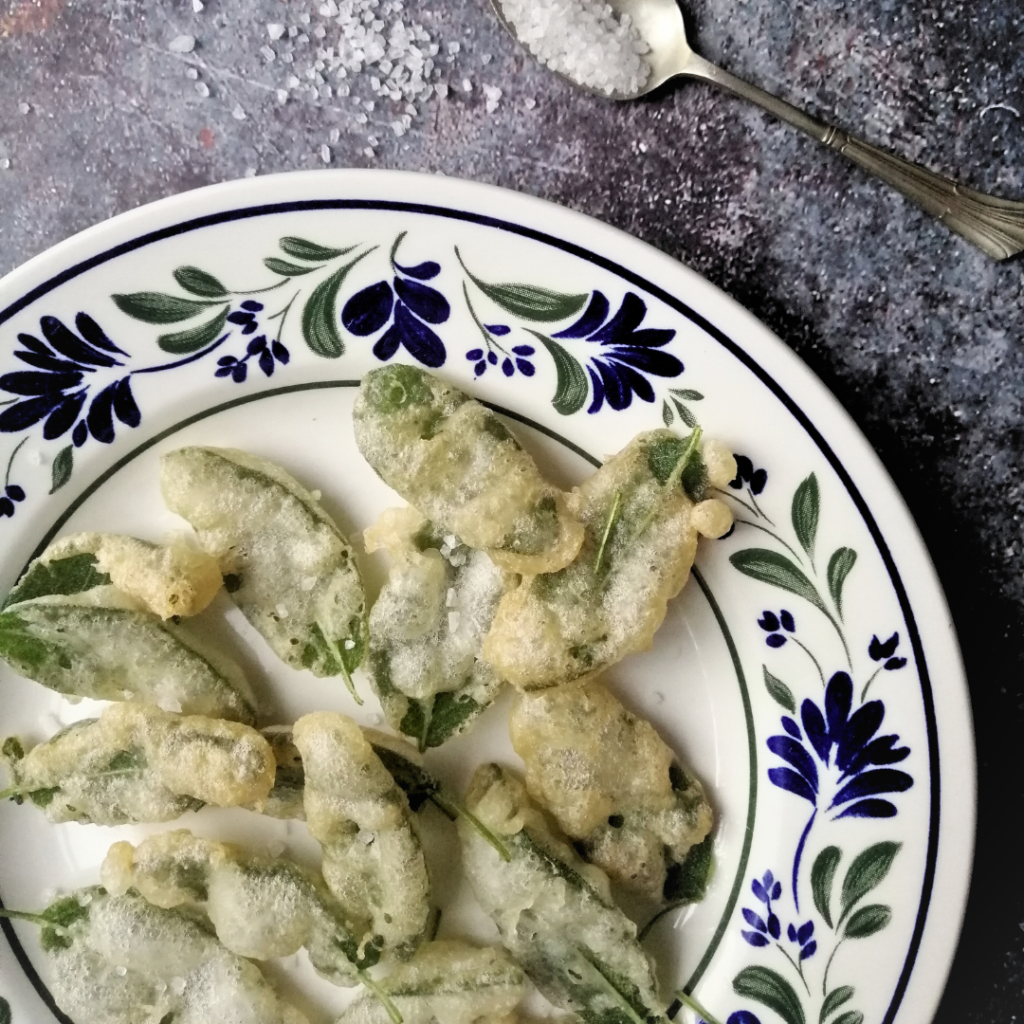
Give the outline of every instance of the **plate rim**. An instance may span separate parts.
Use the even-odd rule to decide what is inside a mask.
[[[0,325],[50,291],[111,259],[166,238],[216,223],[313,208],[379,208],[454,217],[526,236],[595,264],[640,287],[687,318],[752,372],[799,423],[841,481],[879,551],[912,636],[926,713],[931,791],[928,856],[914,931],[901,974],[884,1019],[889,1024],[902,1010],[915,1020],[930,1021],[942,995],[960,935],[969,890],[977,809],[976,751],[967,680],[949,608],[929,552],[898,489],[860,429],[826,386],[786,344],[735,300],[687,266],[624,231],[561,205],[495,186],[416,172],[338,169],[286,173],[216,184],[162,199],[103,221],[40,253],[0,280],[0,302],[6,292],[22,293],[0,310]],[[938,702],[924,650],[924,635],[933,649],[945,647],[941,674],[957,683],[941,696],[942,705],[967,713],[961,723],[938,719]],[[951,780],[942,776],[940,733],[951,730],[960,770]],[[872,477],[873,499],[870,507],[832,442],[855,457],[858,477]],[[942,828],[951,787],[958,794],[957,813],[964,829]],[[570,237],[596,235],[593,243],[570,242],[548,232],[566,223]],[[901,573],[886,537],[901,534],[900,561],[908,571]],[[671,279],[684,280],[687,302],[677,298],[668,288]],[[242,205],[243,197],[278,194],[276,201]],[[723,320],[740,328],[745,342],[739,344],[721,325]],[[615,260],[597,253],[608,250],[605,239],[618,242]],[[476,211],[497,206],[503,210],[502,218]],[[413,193],[420,201],[379,197]],[[121,242],[101,248],[96,243],[119,236]],[[880,529],[878,512],[885,510],[886,534]],[[317,193],[334,194],[340,198],[310,200]],[[642,275],[629,268],[638,262],[645,267]],[[289,193],[308,197],[281,199]],[[945,886],[935,887],[940,873]],[[913,609],[928,608],[927,617]]]

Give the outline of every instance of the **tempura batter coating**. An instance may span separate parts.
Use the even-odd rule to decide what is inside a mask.
[[[436,746],[465,730],[496,696],[502,683],[490,665],[479,659],[483,638],[489,629],[500,598],[514,577],[494,565],[487,553],[466,547],[453,536],[445,537],[412,508],[388,509],[364,535],[368,554],[384,547],[392,561],[388,577],[371,611],[368,675],[391,726],[418,741],[421,749]]]
[[[42,942],[49,963],[50,989],[58,1006],[78,1024],[198,1024],[305,1024],[306,1018],[296,1009],[282,1002],[256,965],[226,950],[203,926],[174,911],[158,909],[133,893],[113,897],[97,887],[60,899],[42,915],[63,925],[43,927]]]
[[[566,841],[553,832],[537,807],[531,803],[521,782],[505,769],[493,764],[478,768],[466,797],[467,807],[506,842],[513,856],[507,863],[469,824],[459,821],[464,867],[480,906],[495,920],[505,946],[542,993],[558,1007],[576,1012],[587,1024],[662,1021],[664,1009],[659,1001],[652,963],[636,942],[636,927],[613,903],[606,874],[583,861]]]
[[[192,447],[169,452],[161,460],[161,488],[168,507],[191,523],[203,548],[218,560],[230,596],[279,657],[295,669],[307,668],[318,676],[350,675],[363,660],[366,643],[365,600],[362,583],[351,545],[311,493],[281,468],[257,456],[232,449]]]
[[[364,377],[354,412],[355,437],[362,454],[382,479],[444,533],[454,535],[471,547],[488,551],[496,565],[514,572],[547,573],[566,566],[575,556],[582,540],[582,528],[568,512],[563,494],[544,481],[534,461],[494,413],[451,386],[417,368],[397,363],[370,372]]]
[[[300,718],[293,727],[293,740],[302,757],[305,777],[304,806],[309,831],[323,847],[323,875],[330,889],[352,918],[369,918],[373,923],[373,934],[382,937],[384,949],[399,957],[409,956],[424,937],[429,916],[429,882],[420,841],[415,830],[407,798],[383,764],[359,726],[344,715],[318,711]]]
[[[31,564],[5,603],[9,604],[54,591],[43,586],[44,579],[52,577],[51,564],[75,558],[83,571],[87,566],[119,590],[141,602],[145,608],[162,619],[194,616],[207,606],[221,587],[222,579],[216,562],[212,557],[180,540],[163,545],[153,544],[130,536],[96,533],[80,533],[57,539]]]
[[[503,596],[482,653],[502,677],[526,692],[589,679],[632,652],[647,649],[666,614],[668,602],[685,585],[696,552],[698,535],[721,536],[731,526],[731,515],[722,501],[704,498],[709,486],[723,486],[735,471],[735,463],[715,446],[713,460],[702,461],[695,447],[700,435],[684,440],[664,429],[641,434],[568,496],[570,510],[584,524],[586,536],[578,558],[561,572],[524,577],[520,586]]]
[[[52,822],[77,821],[107,825],[167,821],[207,804],[218,806],[261,806],[274,784],[276,762],[270,745],[256,730],[242,724],[198,716],[181,716],[145,704],[111,704],[98,719],[80,721],[19,757],[20,744],[9,739],[3,747],[13,780],[8,793],[33,800]]]
[[[602,868],[612,880],[656,900],[662,900],[669,871],[682,865],[691,849],[705,839],[713,824],[713,813],[699,782],[677,764],[674,754],[648,722],[628,712],[602,684],[593,683],[581,688],[560,688],[532,696],[518,696],[508,725],[513,747],[526,764],[526,786],[530,796],[551,812],[566,835],[581,842],[589,860]]]
[[[204,911],[222,944],[233,953],[259,961],[292,954],[305,947],[316,970],[336,984],[348,987],[358,984],[360,971],[377,963],[377,949],[364,930],[369,921],[352,921],[316,874],[284,858],[258,856],[233,845],[197,837],[185,829],[151,836],[134,847],[126,841],[111,845],[100,872],[104,887],[115,896],[134,890],[154,905],[166,909],[182,907]]]
[[[512,1024],[506,1017],[525,996],[526,984],[523,972],[504,951],[491,947],[478,948],[461,941],[438,940],[422,945],[410,961],[396,967],[379,985],[401,1014],[404,1024]],[[350,1004],[337,1020],[336,1024],[391,1024],[385,1006],[366,993]]]
[[[100,578],[85,590],[62,590],[7,605],[0,614],[0,655],[21,674],[65,695],[115,701],[137,700],[177,711],[252,723],[255,719],[255,702],[241,669],[220,651],[209,650],[186,626],[162,622],[137,600]],[[49,572],[59,583],[66,582],[65,565],[94,557],[81,555],[50,563]],[[87,567],[84,574],[95,576],[94,569]]]

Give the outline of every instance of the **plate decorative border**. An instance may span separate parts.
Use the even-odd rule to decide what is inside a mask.
[[[453,357],[468,360],[476,377],[501,374],[509,388],[534,376],[537,359],[550,359],[558,383],[550,404],[562,416],[626,410],[635,400],[651,405],[653,425],[697,429],[701,391],[676,385],[686,366],[669,347],[678,332],[649,316],[643,294],[654,297],[708,335],[760,379],[812,439],[847,491],[878,547],[909,633],[848,639],[843,622],[843,588],[858,559],[852,546],[816,551],[823,506],[817,478],[810,472],[787,502],[771,492],[769,470],[740,455],[738,476],[726,494],[738,515],[732,538],[748,543],[728,558],[736,571],[768,588],[761,617],[748,626],[766,641],[762,684],[782,712],[777,725],[761,722],[758,736],[769,752],[765,777],[771,785],[812,806],[789,863],[763,865],[737,879],[726,919],[733,918],[741,882],[746,893],[734,925],[750,949],[750,961],[732,980],[739,1004],[726,1024],[760,1024],[765,1009],[787,1024],[863,1024],[854,986],[827,983],[834,959],[845,942],[868,940],[890,924],[891,906],[866,899],[884,880],[901,847],[895,840],[877,841],[852,851],[830,842],[807,864],[808,841],[839,818],[884,819],[898,815],[900,794],[916,784],[929,786],[929,835],[921,897],[903,968],[883,1021],[894,1021],[911,977],[928,915],[939,843],[940,793],[938,730],[930,676],[910,599],[883,534],[846,468],[807,414],[763,366],[701,313],[651,281],[592,251],[529,227],[450,207],[392,200],[340,198],[271,203],[221,211],[152,231],[85,260],[35,287],[0,312],[0,341],[5,321],[65,282],[108,260],[153,243],[215,224],[294,211],[375,209],[468,221],[535,240],[608,270],[628,286],[610,300],[603,290],[561,291],[531,283],[487,281],[473,271],[458,248],[412,266],[400,261],[408,229],[392,238],[325,244],[325,240],[285,235],[241,289],[224,285],[237,269],[183,264],[152,290],[110,295],[117,308],[153,333],[154,359],[139,366],[104,328],[99,311],[79,310],[72,325],[50,314],[40,316],[38,334],[18,333],[15,355],[27,368],[0,375],[0,445],[7,447],[0,524],[41,500],[18,482],[18,453],[35,432],[58,449],[52,461],[51,495],[73,478],[76,450],[89,443],[110,445],[143,421],[131,379],[208,360],[209,372],[229,387],[286,373],[298,344],[327,360],[345,356],[345,337],[364,339],[381,362],[399,355],[436,369]],[[917,780],[896,766],[911,754],[896,733],[885,733],[880,684],[912,659],[918,671],[927,733],[929,778]],[[841,639],[848,665],[826,678],[822,659],[800,637],[804,614],[823,616]],[[792,687],[769,667],[774,654],[790,643],[803,650],[816,686]],[[481,338],[464,352],[445,343],[443,329],[456,302],[469,312]],[[365,260],[380,263],[379,281],[355,290],[346,287],[350,270]],[[461,292],[443,294],[436,282],[443,260],[461,270]],[[0,1024],[12,1024],[9,1004],[0,996]],[[711,957],[706,956],[686,987],[689,995]],[[18,954],[17,939],[4,921],[4,932]]]

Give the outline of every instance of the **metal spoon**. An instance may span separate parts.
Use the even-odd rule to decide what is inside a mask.
[[[939,218],[945,225],[999,261],[1024,250],[1024,203],[992,197],[957,184],[942,176],[860,140],[805,113],[795,107],[713,65],[692,51],[687,39],[682,14],[676,0],[608,0],[619,14],[628,14],[642,39],[651,47],[646,57],[652,72],[643,87],[633,94],[612,94],[612,100],[629,100],[647,94],[675,76],[707,80],[757,105],[876,175],[928,212]],[[514,27],[504,17],[501,0],[490,0],[496,14],[509,33],[520,42]],[[563,75],[571,84],[587,88]],[[586,89],[607,98],[606,94]]]

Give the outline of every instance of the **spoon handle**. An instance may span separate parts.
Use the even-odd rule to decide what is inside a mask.
[[[879,177],[928,212],[939,218],[948,227],[997,260],[1006,259],[1024,249],[1024,203],[996,198],[965,187],[927,169],[860,140],[837,128],[814,118],[788,103],[742,80],[693,54],[680,74],[714,83],[739,97],[746,99],[840,153],[859,166]]]

